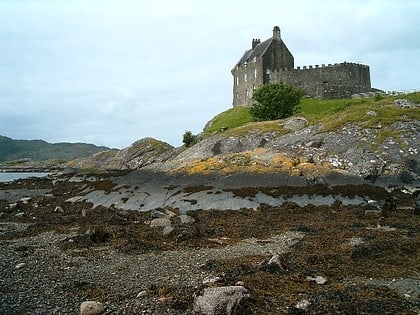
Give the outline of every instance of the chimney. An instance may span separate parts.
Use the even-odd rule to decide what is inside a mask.
[[[274,26],[273,31],[273,38],[278,39],[280,40],[281,38],[280,32],[280,28],[278,26]]]
[[[260,39],[253,39],[252,42],[252,49],[253,49],[260,43]]]

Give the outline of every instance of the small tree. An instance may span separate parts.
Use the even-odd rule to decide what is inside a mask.
[[[183,135],[183,142],[187,148],[193,145],[197,142],[197,136],[193,135],[191,131],[185,131],[185,133]]]
[[[254,91],[253,98],[256,102],[250,107],[250,113],[254,119],[260,121],[273,120],[286,118],[293,115],[297,111],[300,100],[304,94],[303,91],[290,85],[280,82],[278,83],[272,83],[264,85]]]

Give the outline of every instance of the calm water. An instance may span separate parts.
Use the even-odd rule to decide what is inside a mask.
[[[48,175],[50,173],[38,172],[0,172],[0,182],[8,182],[13,181],[19,179],[23,179],[31,177],[44,177]]]

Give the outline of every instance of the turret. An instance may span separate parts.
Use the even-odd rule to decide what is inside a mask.
[[[278,26],[274,26],[273,31],[273,38],[278,39],[280,40],[281,38],[280,28]]]

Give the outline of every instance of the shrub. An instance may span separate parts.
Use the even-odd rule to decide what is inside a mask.
[[[254,119],[260,121],[281,119],[289,117],[293,115],[297,111],[300,100],[304,94],[303,91],[290,85],[280,82],[278,83],[272,83],[263,85],[254,92],[253,99],[256,101],[249,110]]]
[[[185,133],[183,135],[183,142],[187,148],[193,145],[197,142],[197,136],[193,135],[191,131],[185,131]]]

